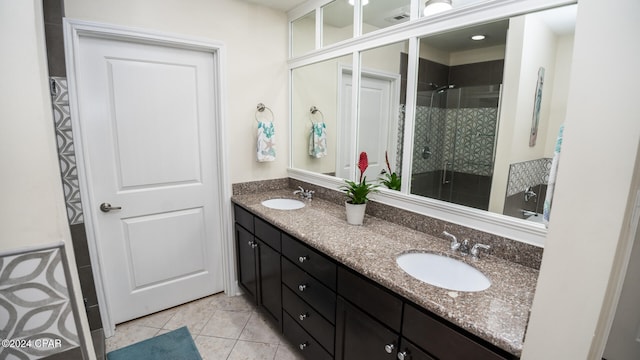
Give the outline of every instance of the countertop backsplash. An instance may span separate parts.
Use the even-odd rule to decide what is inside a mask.
[[[460,240],[469,239],[472,244],[481,243],[492,247],[487,253],[501,258],[539,271],[542,258],[543,248],[499,236],[424,215],[372,201],[367,206],[366,213],[371,216],[434,236],[448,242],[443,236],[441,232],[446,231],[453,234]],[[314,197],[335,203],[339,205],[343,204],[345,198],[342,192],[329,189],[305,182],[290,178],[277,179],[257,181],[233,184],[233,195],[243,195],[273,190],[290,189],[292,192],[300,186],[306,189],[310,189],[315,191]]]

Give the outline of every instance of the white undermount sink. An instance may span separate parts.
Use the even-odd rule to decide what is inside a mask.
[[[272,199],[266,200],[261,203],[264,206],[272,209],[283,210],[294,210],[302,208],[305,206],[305,203],[299,200],[282,198],[278,198],[276,199]]]
[[[426,283],[446,289],[458,291],[475,292],[485,290],[491,285],[490,280],[481,272],[475,268],[461,261],[444,256],[431,253],[408,253],[397,256],[396,261],[400,268],[413,277]]]

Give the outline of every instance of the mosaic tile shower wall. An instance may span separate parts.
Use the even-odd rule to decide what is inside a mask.
[[[546,184],[548,183],[552,159],[550,158],[543,158],[534,160],[516,163],[510,165],[507,190],[507,196],[511,196],[524,191],[529,187],[533,187],[542,184]]]
[[[70,114],[67,81],[65,77],[51,77],[50,81],[52,97],[55,131],[57,144],[63,185],[68,219],[71,225],[79,224],[84,222],[81,201],[72,131]]]
[[[416,107],[415,141],[414,152],[413,173],[422,173],[439,170],[443,170],[445,161],[453,163],[447,170],[477,175],[491,176],[493,167],[493,153],[498,112],[498,108],[471,108],[451,109],[423,106]],[[423,155],[426,150],[431,154],[426,159]]]

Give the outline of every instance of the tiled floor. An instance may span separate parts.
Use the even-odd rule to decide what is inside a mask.
[[[237,359],[294,360],[300,359],[276,330],[262,316],[254,307],[241,296],[229,297],[221,293],[125,323],[116,326],[115,335],[106,340],[107,352],[165,333],[183,326],[187,326],[203,359],[208,360],[226,359],[231,360]]]

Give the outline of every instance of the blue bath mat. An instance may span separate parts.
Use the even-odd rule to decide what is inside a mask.
[[[107,360],[202,360],[200,355],[189,331],[186,326],[173,331],[151,338],[108,353]]]

